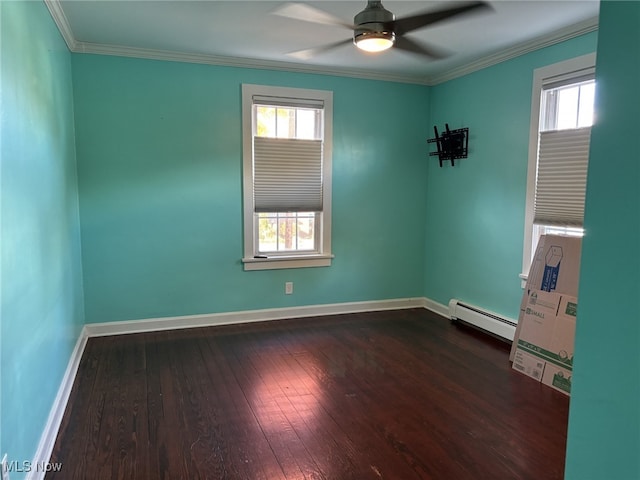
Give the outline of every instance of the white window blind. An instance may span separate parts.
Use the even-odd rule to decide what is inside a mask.
[[[534,223],[550,225],[582,226],[583,222],[591,127],[540,132],[537,174],[534,209]]]
[[[323,183],[322,154],[323,142],[319,140],[308,140],[284,138],[275,138],[254,136],[254,176],[253,180],[254,204],[254,212],[291,212],[296,211],[319,212],[323,210]]]

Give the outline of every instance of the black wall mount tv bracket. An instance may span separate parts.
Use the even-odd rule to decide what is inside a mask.
[[[434,125],[435,138],[427,139],[427,143],[437,143],[437,151],[428,153],[431,156],[438,156],[440,168],[443,166],[443,161],[447,160],[451,161],[451,165],[455,167],[455,159],[467,158],[468,150],[468,128],[463,128],[454,130],[450,130],[448,124],[445,124],[445,130],[440,136],[437,129]]]

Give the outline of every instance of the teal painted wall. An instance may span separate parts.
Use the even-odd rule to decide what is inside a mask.
[[[0,7],[2,32],[1,257],[2,267],[0,433],[0,452],[17,461],[31,460],[84,318],[83,285],[87,322],[97,322],[426,295],[440,303],[456,296],[510,316],[516,316],[521,293],[518,279],[521,263],[532,69],[596,50],[597,35],[589,34],[431,88],[336,77],[69,54],[43,3],[2,1]],[[629,58],[639,58],[639,3],[603,2],[598,51],[598,118],[592,146],[581,285],[581,313],[576,340],[576,362],[568,444],[566,479],[638,478],[640,368],[637,354],[640,343],[638,322],[640,209],[637,142],[608,143],[621,127],[623,138],[632,138],[637,108],[638,63],[630,65]],[[327,268],[246,272],[242,271],[240,84],[253,83],[333,90],[335,95],[333,221],[334,266]],[[470,127],[470,158],[443,170],[425,154],[433,123],[441,128],[447,121],[452,128]],[[284,281],[295,281],[295,295],[284,296]],[[610,318],[616,328],[601,328]],[[393,120],[379,126],[379,117]]]
[[[282,307],[422,296],[425,204],[428,87],[325,76],[88,55],[73,55],[73,66],[86,318],[88,323]],[[241,83],[275,85],[332,90],[334,94],[333,216],[332,245],[335,258],[332,267],[244,272],[242,266],[242,216]],[[294,281],[295,293],[284,296],[284,281]]]
[[[600,29],[596,69],[597,90],[596,97],[597,119],[592,131],[585,217],[585,234],[582,251],[578,322],[576,334],[575,356],[565,478],[569,480],[640,479],[640,163],[637,127],[640,102],[640,2],[601,2]]]
[[[469,158],[458,161],[453,169],[449,164],[440,168],[435,156],[430,160],[427,174],[425,280],[425,296],[446,305],[451,298],[457,298],[517,319],[522,292],[518,276],[522,269],[524,223],[533,69],[595,51],[598,37],[595,32],[536,51],[433,87],[430,93],[430,121],[441,131],[447,122],[451,129],[469,127]]]
[[[1,181],[1,299],[0,324],[1,367],[0,455],[7,452],[10,461],[31,461],[84,320],[83,312],[78,202],[74,140],[71,66],[70,55],[45,5],[40,2],[13,2],[1,1],[1,21]],[[11,472],[12,480],[21,478],[22,474]]]

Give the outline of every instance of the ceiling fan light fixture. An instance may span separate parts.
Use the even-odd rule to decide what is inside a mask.
[[[366,32],[355,37],[354,40],[355,45],[360,49],[367,52],[381,52],[392,47],[395,41],[395,34],[392,32]]]

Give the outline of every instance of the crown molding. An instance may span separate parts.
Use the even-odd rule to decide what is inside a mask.
[[[598,30],[598,25],[599,17],[593,17],[591,18],[545,35],[486,56],[480,59],[446,71],[441,74],[427,77],[422,83],[433,86],[474,72],[515,58],[540,49],[557,44],[576,37]]]
[[[77,41],[70,26],[59,0],[43,0],[47,7],[63,38],[71,52],[93,54],[210,65],[284,71],[297,73],[316,74],[433,86],[506,61],[516,57],[598,30],[598,17],[594,17],[551,33],[483,57],[475,61],[449,69],[439,74],[425,76],[405,75],[383,72],[374,72],[367,70],[356,70],[348,68],[330,67],[287,62],[180,52],[130,47]]]
[[[424,84],[424,78],[415,76],[352,69],[301,64],[290,62],[275,61],[245,58],[210,55],[131,47],[116,45],[100,44],[85,42],[75,42],[74,53],[82,53],[106,55],[166,61],[246,68],[276,70],[298,73],[318,74],[404,83]]]
[[[44,0],[44,2],[70,51],[74,52],[78,43],[75,38],[67,18],[62,8],[59,0]]]

